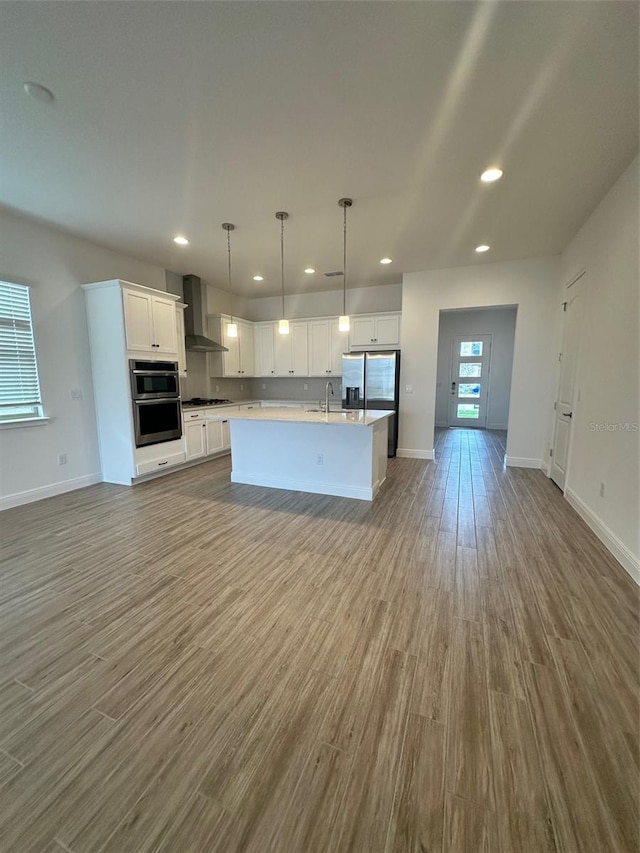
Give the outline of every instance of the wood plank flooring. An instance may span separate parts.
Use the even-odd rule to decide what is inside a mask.
[[[390,459],[388,479],[374,504],[230,484],[227,457],[129,489],[103,484],[5,512],[0,517],[3,543],[0,597],[0,851],[19,853],[513,853],[633,853],[639,843],[639,660],[638,589],[540,471],[503,468],[504,434],[460,429],[439,432],[435,462]]]

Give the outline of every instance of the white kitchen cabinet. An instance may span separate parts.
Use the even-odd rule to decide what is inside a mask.
[[[92,374],[102,478],[105,482],[129,486],[138,478],[184,462],[184,443],[180,438],[172,448],[173,441],[136,448],[129,366],[129,359],[178,362],[178,296],[120,279],[83,284],[90,345]]]
[[[223,426],[222,421],[216,420],[207,420],[205,422],[206,446],[206,455],[209,455],[220,452],[224,449],[223,434]]]
[[[185,377],[187,374],[185,336],[184,311],[187,306],[183,303],[176,303],[176,312],[175,310],[176,326],[178,363],[180,376]]]
[[[276,376],[309,376],[308,349],[308,323],[304,321],[294,321],[289,323],[289,335],[281,335],[276,331],[274,338],[274,360]]]
[[[158,473],[184,463],[186,458],[183,440],[174,440],[155,445],[149,445],[135,449],[135,464],[136,476],[141,476],[153,473]]]
[[[211,353],[210,358],[210,375],[216,377],[254,377],[254,338],[253,323],[245,320],[234,318],[238,332],[238,337],[230,337],[228,333],[228,327],[231,320],[231,316],[223,315],[209,317],[209,328],[210,336],[221,341],[228,351],[223,353]]]
[[[351,317],[350,348],[389,347],[397,347],[400,343],[400,314],[395,313],[391,314],[361,315]]]
[[[255,365],[254,375],[260,377],[267,377],[275,375],[275,365],[274,334],[277,334],[277,327],[272,322],[255,324],[254,329]]]
[[[206,425],[203,412],[193,413],[186,415],[183,424],[183,436],[185,448],[186,460],[189,461],[206,455]]]
[[[342,354],[348,351],[349,341],[349,332],[339,332],[338,320],[334,318],[329,318],[318,320],[308,321],[309,349],[309,376],[341,376],[342,370]]]
[[[124,288],[123,296],[126,347],[129,352],[145,353],[166,358],[171,355],[177,360],[178,351],[176,317],[176,300],[155,295],[149,291]]]

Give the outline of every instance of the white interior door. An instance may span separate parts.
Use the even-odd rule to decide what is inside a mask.
[[[575,395],[576,369],[580,336],[581,318],[584,299],[584,274],[568,286],[564,306],[564,322],[559,383],[555,409],[554,434],[550,469],[550,476],[559,487],[564,490],[567,470]]]
[[[452,348],[451,371],[449,394],[449,426],[458,426],[482,428],[486,426],[492,335],[482,335],[454,336]]]

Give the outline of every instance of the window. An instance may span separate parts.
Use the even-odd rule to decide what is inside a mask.
[[[32,326],[29,288],[23,285],[0,281],[0,422],[7,421],[43,417]]]

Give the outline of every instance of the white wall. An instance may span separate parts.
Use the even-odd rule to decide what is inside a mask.
[[[119,277],[162,290],[166,290],[164,269],[130,258],[20,216],[0,210],[0,278],[30,285],[35,338],[41,387],[45,412],[52,420],[46,425],[0,429],[0,499],[5,506],[98,481],[100,469],[92,388],[88,335],[82,283]],[[83,396],[81,400],[71,399],[71,389],[81,389]],[[67,453],[67,464],[59,467],[57,460],[60,453]]]
[[[490,264],[405,274],[403,280],[402,358],[399,449],[405,454],[431,458],[433,449],[437,368],[439,312],[447,309],[513,305],[518,307],[514,349],[507,453],[510,464],[537,466],[546,458],[549,433],[549,415],[553,399],[555,368],[553,348],[557,324],[557,258],[542,258],[513,262]],[[403,393],[406,385],[412,386],[413,394]]]
[[[447,426],[449,417],[452,348],[453,336],[491,334],[492,340],[488,395],[488,402],[486,426],[490,429],[506,429],[508,420],[516,317],[517,309],[510,307],[497,307],[493,309],[478,309],[471,311],[441,311],[439,326],[435,419],[436,426]]]
[[[605,539],[621,562],[640,579],[639,506],[639,432],[606,429],[596,432],[590,424],[639,424],[639,233],[639,163],[636,157],[569,244],[561,256],[559,301],[563,300],[565,287],[581,270],[586,270],[585,286],[586,292],[577,371],[577,388],[580,392],[580,401],[575,401],[566,495]],[[605,498],[600,497],[600,483],[605,483]]]
[[[347,289],[347,311],[350,315],[402,310],[402,284],[353,288]],[[343,306],[342,290],[294,294],[285,297],[285,309],[288,319],[341,315]],[[247,307],[250,314],[247,319],[258,321],[279,320],[282,312],[282,302],[280,296],[250,299]]]

